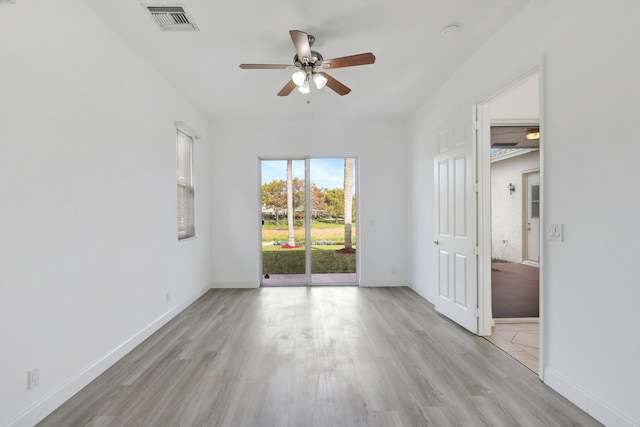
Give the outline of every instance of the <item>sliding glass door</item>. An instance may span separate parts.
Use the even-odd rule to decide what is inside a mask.
[[[332,158],[330,159],[310,159],[311,226],[310,231],[311,283],[355,283],[357,278],[356,271],[356,242],[354,158]]]
[[[355,158],[306,158],[305,159],[261,160],[261,285],[276,286],[322,284],[357,284],[356,221],[356,187]]]

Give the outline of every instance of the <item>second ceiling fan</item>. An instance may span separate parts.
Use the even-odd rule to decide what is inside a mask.
[[[352,90],[329,75],[323,70],[370,64],[375,63],[375,57],[371,52],[325,60],[320,53],[311,49],[315,41],[315,37],[299,30],[291,30],[289,32],[297,52],[293,59],[293,64],[240,64],[241,69],[281,69],[292,70],[297,68],[290,81],[278,92],[277,96],[287,96],[297,87],[300,92],[309,94],[312,81],[318,90],[326,85],[341,96],[349,93]]]

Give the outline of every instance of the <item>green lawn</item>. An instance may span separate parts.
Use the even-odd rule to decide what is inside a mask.
[[[280,246],[263,246],[263,274],[305,274],[305,253],[304,248],[296,249],[281,249]],[[328,246],[312,247],[311,252],[311,274],[336,273],[356,273],[356,253],[351,254],[337,253],[336,250],[345,246]]]
[[[338,222],[317,220],[313,220],[311,226],[312,229],[316,228],[321,229],[334,228],[343,229],[344,225],[342,222]],[[264,224],[262,225],[263,229],[278,229],[287,230],[287,221],[286,216],[284,219],[280,219],[279,226],[276,226],[275,220],[265,220]],[[304,224],[303,220],[296,220],[294,224],[294,228],[303,228]],[[353,226],[355,227],[355,222]]]
[[[344,224],[314,224],[311,231],[312,242],[323,241],[329,241],[344,244]],[[262,226],[262,242],[286,242],[288,239],[288,230],[285,222],[278,228],[272,225],[266,225]],[[305,236],[305,231],[304,227],[294,227],[294,235],[296,242],[304,241]],[[355,243],[357,229],[355,223],[352,227],[352,242]]]

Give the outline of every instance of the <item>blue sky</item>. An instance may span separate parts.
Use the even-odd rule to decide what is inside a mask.
[[[311,182],[316,184],[318,187],[331,189],[343,187],[344,174],[343,170],[344,166],[344,158],[333,158],[329,159],[310,159],[311,169]],[[262,160],[262,184],[277,180],[286,180],[286,160]],[[304,180],[304,160],[293,160],[293,176]]]

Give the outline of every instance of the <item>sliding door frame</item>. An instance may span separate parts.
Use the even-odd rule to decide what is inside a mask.
[[[360,225],[359,204],[360,184],[359,173],[359,158],[356,156],[337,156],[333,157],[329,156],[315,157],[306,155],[304,156],[258,156],[258,207],[257,211],[258,217],[258,246],[259,250],[258,263],[259,286],[317,286],[350,285],[359,286],[360,278],[360,234],[361,236],[360,227],[357,228],[356,235],[356,278],[355,282],[341,283],[342,282],[324,283],[313,283],[311,269],[311,193],[310,189],[311,183],[311,159],[339,159],[352,158],[354,161],[354,176],[355,180],[354,193],[356,196],[356,225]],[[305,197],[304,219],[305,233],[305,282],[300,282],[272,284],[264,284],[262,240],[262,161],[286,161],[290,160],[297,161],[304,160],[305,170],[304,183]]]

